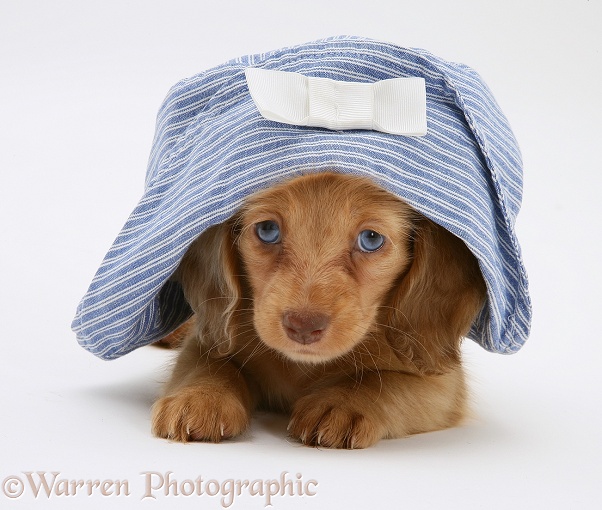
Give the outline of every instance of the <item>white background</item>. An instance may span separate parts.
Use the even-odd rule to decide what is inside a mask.
[[[394,508],[413,509],[602,508],[602,453],[602,364],[600,247],[601,221],[602,8],[600,0],[407,1],[397,0],[194,1],[0,0],[0,321],[2,336],[0,359],[0,481],[27,471],[59,471],[59,479],[129,480],[131,496],[34,497],[28,486],[21,497],[11,500],[0,490],[0,508],[221,508],[219,498],[165,495],[144,499],[144,471],[173,472],[176,479],[273,479],[285,471],[318,481],[317,496],[275,498],[273,508]],[[534,313],[532,336],[521,352],[509,357],[491,354],[467,342],[466,362],[472,377],[474,419],[462,428],[381,443],[366,451],[330,451],[304,448],[286,440],[286,419],[268,415],[257,417],[246,437],[220,445],[170,443],[150,435],[149,409],[165,377],[170,354],[149,346],[110,363],[98,360],[79,347],[70,329],[71,318],[99,263],[141,195],[157,109],[172,83],[238,56],[342,34],[361,35],[427,49],[447,59],[463,62],[479,70],[508,116],[524,154],[526,191],[517,229],[530,279]],[[231,508],[264,508],[264,498],[240,497]]]

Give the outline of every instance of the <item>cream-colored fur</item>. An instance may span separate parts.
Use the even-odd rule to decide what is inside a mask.
[[[460,240],[411,209],[408,205],[364,178],[324,173],[299,177],[252,196],[234,219],[209,229],[190,247],[176,275],[195,314],[164,395],[153,406],[153,431],[158,436],[180,441],[218,441],[241,434],[248,426],[254,409],[261,408],[290,414],[289,433],[304,444],[338,448],[366,448],[379,440],[456,426],[465,414],[466,386],[458,348],[484,301],[485,287],[476,260]],[[357,237],[364,231],[380,234],[385,242],[376,251],[364,251]],[[257,225],[267,221],[279,228],[280,240],[268,243],[258,237]]]

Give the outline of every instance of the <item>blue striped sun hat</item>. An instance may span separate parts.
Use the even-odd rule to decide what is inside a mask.
[[[143,196],[110,249],[81,302],[72,326],[82,347],[102,358],[111,360],[165,336],[192,314],[177,283],[170,279],[190,244],[206,229],[231,217],[250,194],[292,176],[328,170],[367,176],[463,240],[477,258],[488,289],[488,302],[470,329],[469,337],[491,352],[514,353],[524,344],[530,330],[531,312],[528,284],[514,227],[522,196],[522,166],[519,148],[503,113],[477,73],[467,66],[443,60],[425,51],[354,37],[336,37],[262,54],[241,57],[175,84],[160,108]],[[347,129],[302,125],[265,118],[252,97],[246,71],[250,68],[284,72],[307,78],[366,84],[401,78],[422,78],[427,129],[424,137],[370,129]]]

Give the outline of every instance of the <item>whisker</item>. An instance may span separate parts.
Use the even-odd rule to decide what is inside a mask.
[[[434,363],[435,361],[429,349],[420,341],[418,337],[407,332],[391,326],[386,324],[378,324],[382,327],[386,327],[392,329],[397,332],[408,341],[419,346],[424,353],[429,357],[430,361]],[[388,344],[393,351],[398,353],[414,364],[414,360],[402,351],[394,346],[387,340]]]
[[[241,373],[244,367],[251,359],[253,357],[257,354],[261,354],[263,349],[264,349],[264,344],[260,341],[258,341],[251,352],[240,366],[238,372]],[[259,340],[258,337],[253,338]]]
[[[379,380],[379,392],[374,402],[378,401],[379,398],[382,393],[383,386],[383,382],[380,370],[379,371],[378,366],[370,350],[365,344],[360,344],[360,347],[363,347],[368,355],[371,359],[374,366],[374,371],[377,375]],[[377,345],[379,345],[378,343],[377,341]],[[380,350],[379,353],[380,355]]]

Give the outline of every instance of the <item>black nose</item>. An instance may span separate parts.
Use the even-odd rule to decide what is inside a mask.
[[[320,340],[330,321],[329,317],[321,313],[307,312],[287,311],[283,314],[282,323],[285,331],[288,337],[294,341],[303,344],[309,344],[314,343]]]

